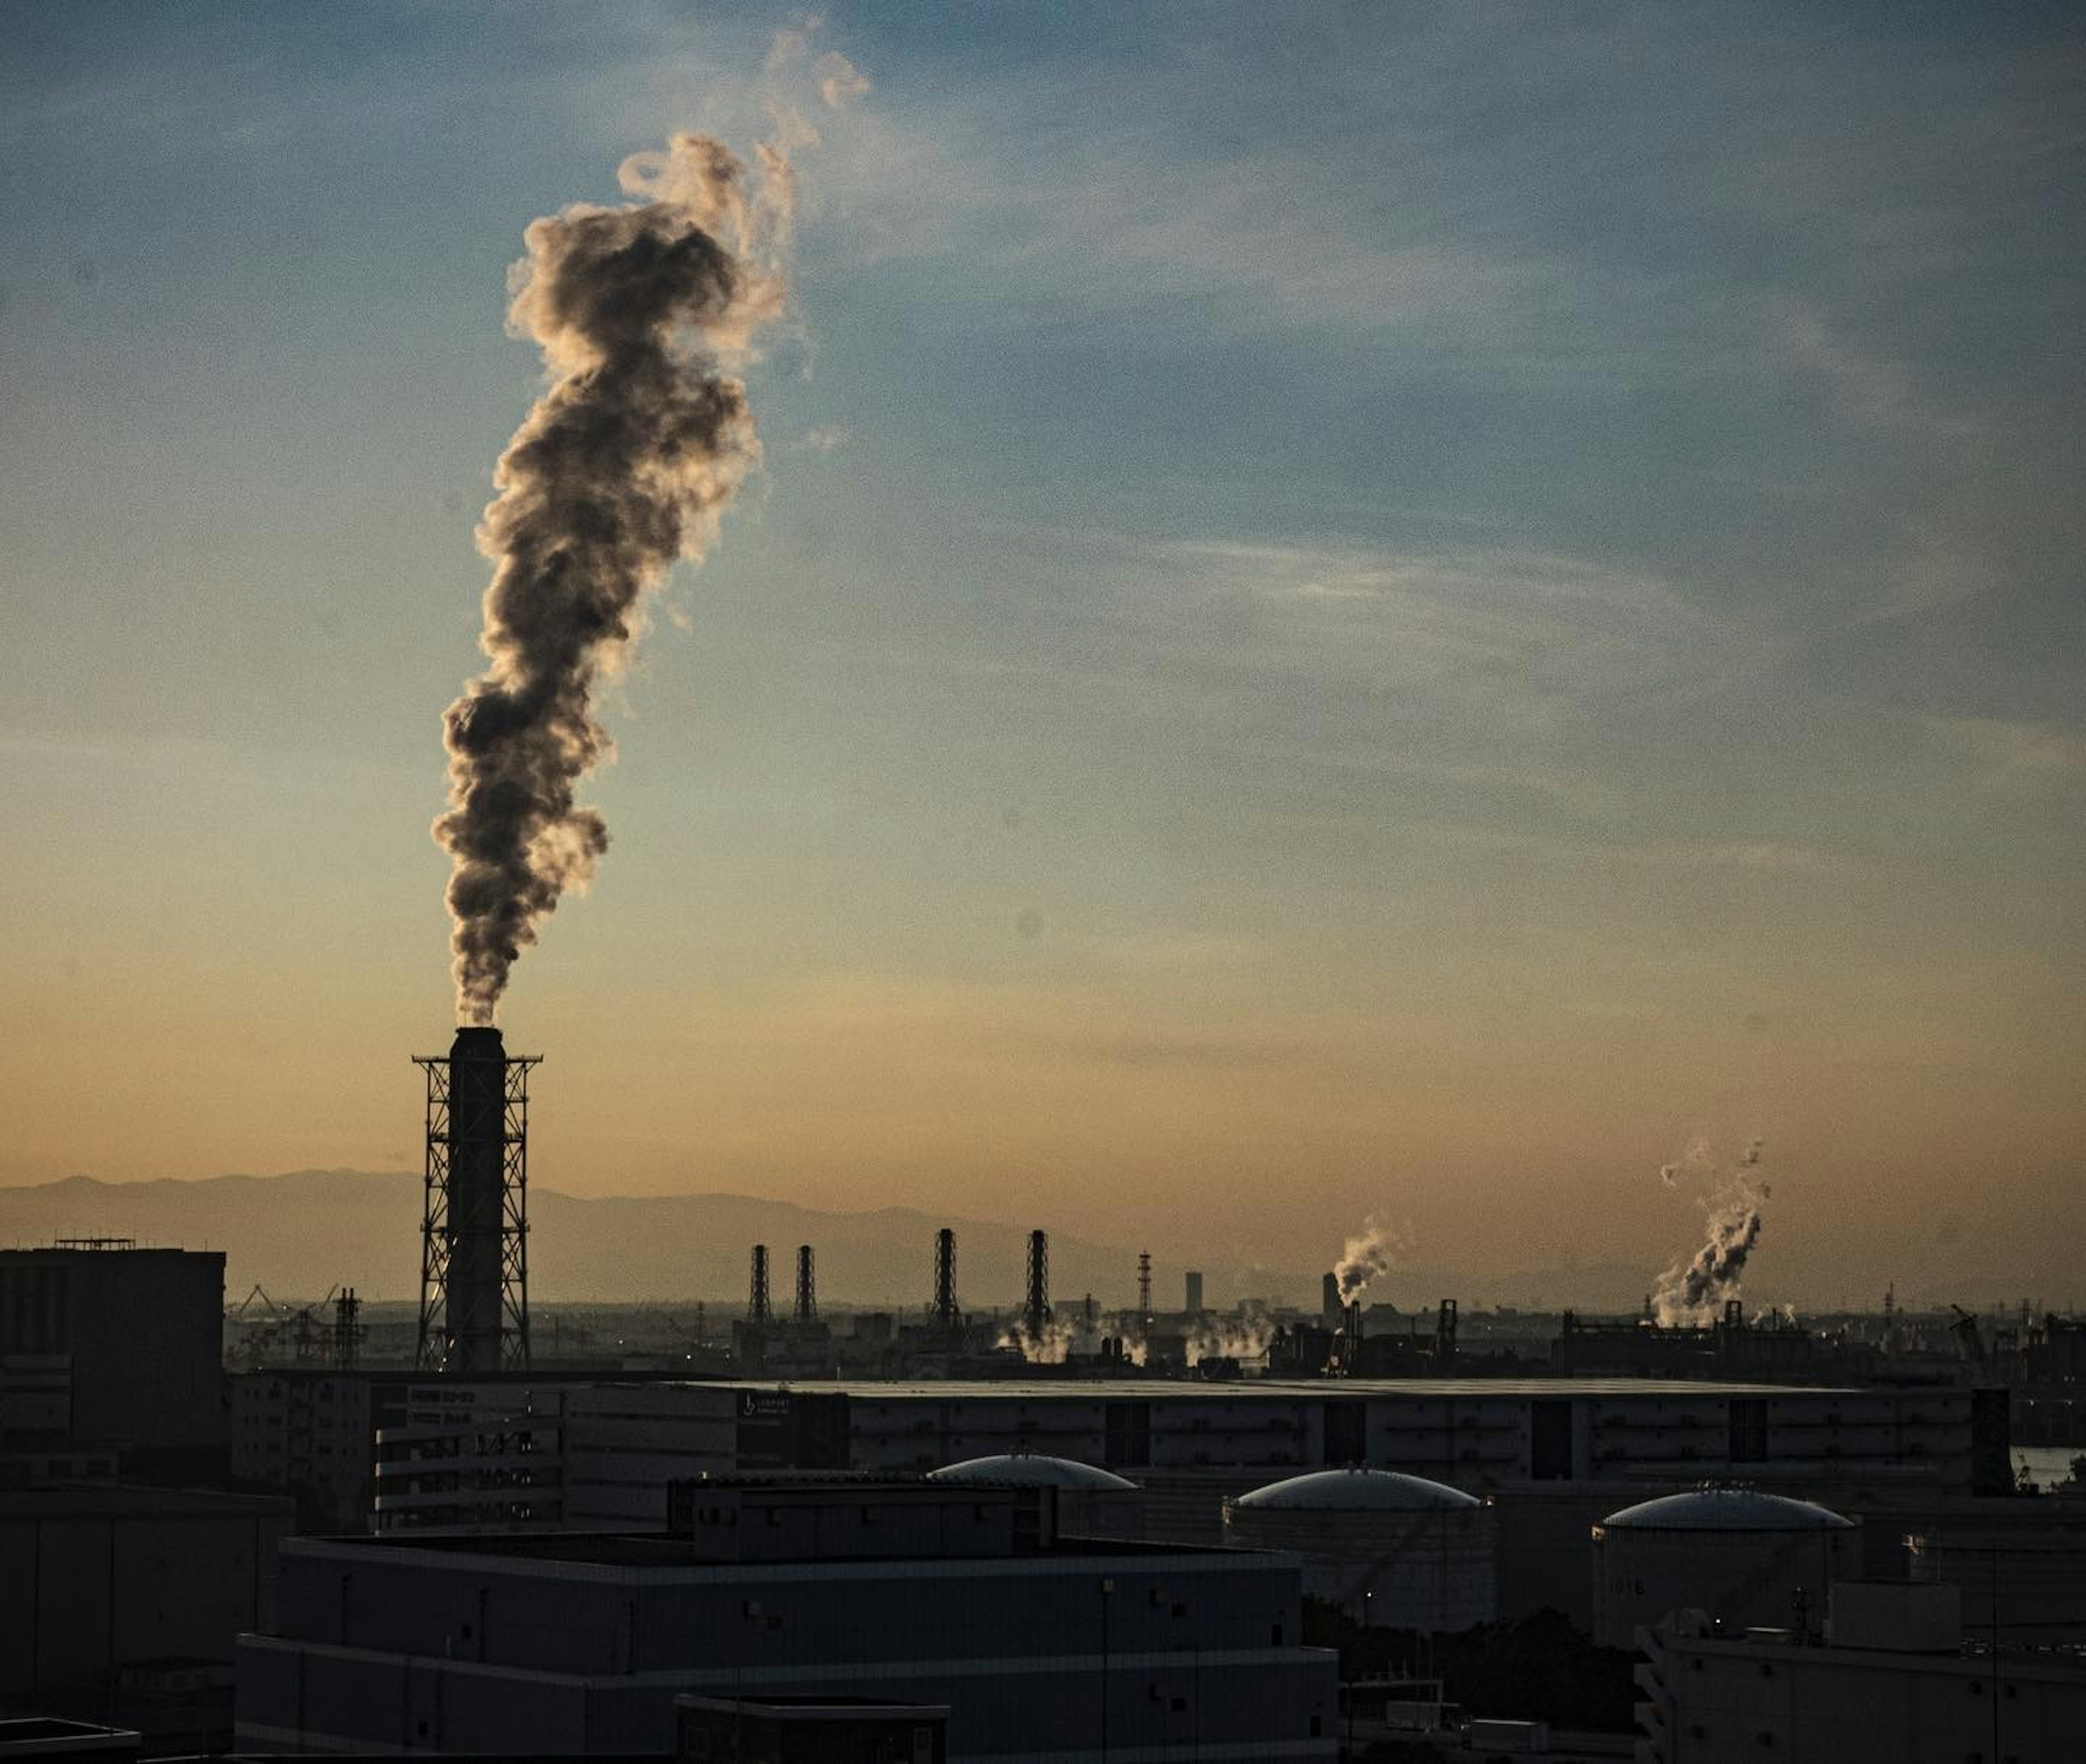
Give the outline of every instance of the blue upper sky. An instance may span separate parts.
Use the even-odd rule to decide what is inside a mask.
[[[0,801],[16,876],[0,1052],[53,1074],[49,1107],[0,1153],[0,1180],[377,1161],[398,1137],[392,1056],[446,1010],[437,715],[476,661],[475,516],[540,370],[502,326],[505,274],[528,220],[570,201],[614,201],[616,163],[692,125],[748,149],[783,108],[808,122],[791,322],[748,375],[768,461],[607,706],[623,757],[594,786],[617,846],[517,972],[515,1020],[582,1070],[647,1088],[639,1117],[581,1112],[592,1162],[567,1187],[752,1187],[815,1201],[960,1201],[978,1170],[1064,1170],[1068,1213],[1133,1189],[1130,1219],[1169,1218],[1191,1193],[1296,1246],[1381,1210],[1446,1257],[1472,1192],[1534,1209],[1457,1252],[1470,1265],[1536,1256],[1579,1206],[1643,1200],[1643,1256],[1693,1231],[1641,1181],[1695,1133],[1769,1138],[1794,1158],[1760,1264],[1815,1290],[1841,1268],[1867,1282],[1989,1229],[1993,1265],[2033,1256],[2049,1192],[2078,1207],[2086,640],[2078,331],[2086,236],[2086,28],[2067,6],[16,6],[0,40]],[[66,1073],[107,1061],[141,1011],[172,1052],[151,1085],[224,1091],[186,1134],[83,1126]],[[255,1062],[283,990],[312,1001],[327,1048],[368,1071],[323,1104]],[[1850,1265],[1837,1209],[1881,1200],[1905,1235]],[[1992,1219],[1955,1199],[1965,1170],[2022,1173]],[[1323,1210],[1256,1214],[1273,1178]]]

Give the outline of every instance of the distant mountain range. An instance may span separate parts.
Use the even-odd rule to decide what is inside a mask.
[[[970,1310],[1018,1307],[1024,1290],[1027,1227],[893,1207],[868,1213],[831,1213],[757,1197],[715,1193],[585,1199],[538,1186],[530,1189],[530,1286],[538,1301],[648,1299],[738,1302],[746,1292],[751,1245],[769,1245],[772,1288],[779,1303],[793,1291],[796,1246],[813,1244],[822,1303],[924,1307],[931,1298],[934,1234],[945,1224],[956,1232],[959,1300]],[[0,1188],[0,1246],[35,1247],[62,1237],[125,1236],[142,1243],[225,1250],[227,1299],[235,1303],[258,1282],[278,1300],[310,1301],[336,1285],[355,1286],[366,1300],[411,1299],[418,1294],[423,1182],[416,1173],[326,1171],[112,1184],[80,1175],[32,1187]],[[1647,1273],[1625,1264],[1471,1278],[1446,1269],[1395,1269],[1369,1294],[1415,1308],[1437,1299],[1629,1310],[1641,1302]],[[1053,1296],[1060,1305],[1091,1291],[1105,1307],[1133,1303],[1137,1251],[1052,1231],[1049,1247]],[[1247,1293],[1307,1303],[1318,1290],[1317,1271],[1236,1271],[1215,1257],[1205,1260],[1208,1302],[1222,1306]],[[1155,1303],[1169,1309],[1181,1303],[1182,1264],[1168,1258],[1155,1265]]]

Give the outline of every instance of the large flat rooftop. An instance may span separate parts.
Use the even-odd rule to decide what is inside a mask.
[[[510,1561],[629,1568],[698,1569],[742,1574],[782,1568],[837,1569],[881,1564],[925,1564],[968,1571],[1011,1561],[1166,1556],[1170,1558],[1236,1558],[1242,1552],[1226,1546],[1059,1536],[1048,1545],[1005,1552],[970,1554],[898,1550],[885,1556],[793,1557],[723,1559],[701,1553],[698,1541],[667,1533],[540,1532],[428,1535],[411,1533],[287,1540],[293,1552],[330,1554],[337,1549],[360,1553],[407,1552],[430,1559],[494,1557]]]
[[[1861,1395],[1856,1387],[1625,1377],[1584,1378],[1263,1379],[1222,1380],[1069,1378],[956,1380],[808,1380],[784,1384],[747,1378],[703,1381],[745,1391],[811,1394],[841,1392],[858,1399],[960,1401],[991,1398],[1042,1402],[1126,1401],[1212,1402],[1258,1399],[1302,1401],[1380,1396],[1419,1400],[1631,1398]]]

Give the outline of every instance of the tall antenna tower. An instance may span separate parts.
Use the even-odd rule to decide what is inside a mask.
[[[934,1300],[934,1318],[936,1324],[945,1331],[954,1332],[959,1326],[960,1320],[956,1298],[956,1244],[953,1230],[945,1227],[938,1231],[936,1241]]]
[[[1152,1258],[1148,1250],[1139,1252],[1138,1282],[1139,1312],[1141,1321],[1148,1325],[1152,1317]]]
[[[814,1248],[807,1244],[798,1247],[797,1253],[797,1269],[794,1319],[798,1324],[810,1324],[816,1319],[816,1311]]]
[[[413,1056],[426,1078],[425,1161],[421,1294],[415,1364],[419,1371],[466,1374],[530,1369],[526,1273],[526,1174],[528,1076],[541,1056],[509,1056],[497,1027],[459,1027],[448,1056]]]
[[[1046,1232],[1038,1228],[1029,1234],[1027,1260],[1027,1286],[1024,1315],[1024,1329],[1031,1342],[1041,1340],[1053,1318],[1048,1295],[1048,1243]]]
[[[766,1324],[772,1320],[769,1294],[768,1254],[765,1244],[756,1244],[751,1250],[750,1286],[747,1318],[751,1324]]]

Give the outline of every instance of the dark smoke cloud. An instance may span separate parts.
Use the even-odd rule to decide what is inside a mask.
[[[761,148],[759,189],[749,192],[745,167],[716,140],[681,133],[664,152],[635,155],[618,173],[633,202],[615,209],[576,205],[526,229],[527,257],[513,271],[509,328],[539,344],[551,381],[500,459],[477,542],[494,565],[480,643],[492,665],[445,712],[450,805],[432,829],[454,861],[448,891],[460,1017],[490,1023],[513,964],[567,889],[584,887],[609,841],[602,816],[574,801],[577,784],[613,752],[591,703],[598,682],[617,669],[644,623],[644,601],[679,559],[700,557],[714,537],[718,516],[760,453],[743,383],[726,370],[783,308],[785,285],[773,260],[787,232],[790,169],[778,149]]]

